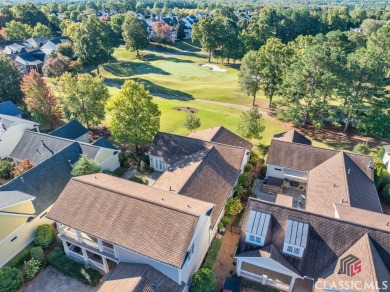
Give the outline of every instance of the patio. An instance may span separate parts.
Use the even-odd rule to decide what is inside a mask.
[[[292,197],[293,199],[292,207],[299,209],[305,209],[306,201],[306,191],[305,186],[302,182],[297,186],[293,186],[289,183],[284,182],[279,188],[281,191],[277,192],[284,195]],[[256,196],[258,198],[262,200],[267,201],[274,203],[276,202],[277,194],[271,194],[263,191],[263,185],[266,180],[256,179],[252,190]]]

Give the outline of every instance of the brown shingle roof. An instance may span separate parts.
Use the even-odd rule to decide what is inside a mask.
[[[153,187],[163,189],[168,191],[171,190],[177,193],[211,203],[216,205],[211,218],[213,227],[218,217],[224,206],[239,174],[239,170],[246,151],[242,148],[230,147],[225,145],[215,144],[200,161],[188,162],[188,159],[184,159],[185,163],[179,163],[173,166],[171,171],[167,171],[162,174]]]
[[[180,285],[175,282],[151,266],[143,264],[119,263],[109,275],[99,290],[99,292],[129,292],[162,291],[169,291],[176,292],[183,291],[185,284],[183,283]]]
[[[267,213],[272,214],[268,232],[265,241],[266,245],[274,245],[283,255],[289,263],[297,269],[301,274],[315,279],[319,277],[330,265],[336,261],[364,235],[368,234],[375,246],[378,254],[387,270],[390,268],[390,232],[372,228],[366,224],[366,218],[361,218],[359,225],[355,223],[346,222],[338,219],[327,217],[302,210],[294,209],[259,200],[260,199],[249,198],[246,213],[244,217],[237,254],[247,251],[258,250],[258,247],[245,243],[246,229],[246,225],[248,221],[250,210],[254,210]],[[301,259],[282,253],[287,223],[289,219],[305,222],[309,224],[307,244]],[[359,253],[354,255],[359,257]]]
[[[329,287],[336,284],[340,289],[339,283],[351,281],[351,276],[341,273],[340,272],[340,261],[344,258],[350,255],[358,257],[361,261],[361,271],[352,277],[354,282],[359,281],[363,283],[377,283],[382,286],[383,281],[390,279],[390,275],[378,253],[369,235],[365,234],[342,255],[323,272],[319,278],[322,284],[321,288],[325,285]],[[375,288],[371,289],[364,290],[366,291],[377,291]],[[388,288],[380,291],[389,291],[390,288]],[[323,289],[316,289],[319,291]]]
[[[275,135],[273,139],[279,140],[281,141],[297,143],[301,144],[310,145],[312,144],[311,140],[307,138],[296,130],[290,130],[290,131],[278,134]]]
[[[206,141],[216,142],[219,143],[238,147],[242,147],[249,150],[253,149],[253,144],[248,141],[244,139],[227,129],[222,126],[218,127],[215,127],[195,132],[188,135],[188,137],[194,138]]]
[[[288,142],[272,139],[267,158],[267,164],[285,167],[302,171],[309,171],[339,153],[340,151],[321,148],[295,143]],[[352,153],[345,153],[372,181],[373,179],[373,169],[368,167],[373,160],[372,156],[363,155]]]
[[[341,220],[358,224],[363,224],[372,228],[385,231],[390,232],[390,217],[389,215],[356,208],[351,207],[340,204],[334,204],[336,214]]]
[[[306,210],[328,216],[334,216],[334,203],[340,203],[349,206],[376,212],[382,213],[380,202],[374,184],[367,176],[352,160],[345,152],[339,152],[338,153],[315,168],[309,171],[307,191]]]
[[[160,190],[104,174],[93,174],[72,179],[65,188],[48,214],[48,218],[123,247],[140,254],[176,267],[181,267],[200,216],[210,210],[213,206],[212,204]]]

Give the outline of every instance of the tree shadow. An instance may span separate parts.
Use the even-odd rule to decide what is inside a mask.
[[[130,77],[136,75],[152,74],[165,75],[170,75],[170,73],[160,68],[156,67],[152,65],[147,62],[118,62],[114,63],[108,64],[103,65],[104,70],[116,76],[121,77]]]
[[[126,80],[133,80],[144,85],[147,90],[153,95],[168,99],[174,99],[186,101],[194,99],[192,95],[185,92],[165,87],[154,83],[148,80],[141,78],[128,78],[124,79],[118,78],[105,78],[105,82],[107,86],[114,87],[120,89]]]
[[[160,60],[173,62],[178,63],[195,63],[194,61],[190,60],[186,60],[173,57],[167,57],[159,55],[153,54],[148,54],[142,57],[143,60],[151,62],[154,61],[160,61]]]

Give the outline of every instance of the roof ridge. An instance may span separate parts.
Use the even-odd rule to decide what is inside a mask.
[[[384,232],[390,235],[390,231],[379,228],[371,227],[373,226],[364,225],[364,223],[357,223],[345,220],[341,218],[338,218],[324,215],[313,212],[311,212],[307,210],[299,209],[291,207],[288,207],[284,205],[280,205],[272,202],[253,197],[249,197],[248,200],[248,205],[250,201],[252,201],[262,203],[269,205],[276,206],[280,208],[286,209],[294,211],[301,212],[326,219],[338,221],[352,225],[359,226],[366,228],[375,230],[379,230],[380,232]],[[363,210],[367,212],[378,213],[376,212],[367,210]],[[341,204],[335,203],[332,204],[336,205],[340,205]],[[348,207],[351,208],[357,209],[359,208],[352,207]],[[380,213],[378,214],[385,215],[387,214]]]
[[[74,177],[70,180],[74,180],[78,182],[98,188],[115,193],[122,196],[128,197],[149,203],[158,206],[178,212],[192,216],[196,217],[200,217],[191,212],[185,212],[185,210],[177,208],[172,207],[165,204],[160,204],[155,201],[149,200],[145,197],[147,196],[141,195],[144,197],[137,197],[137,196],[130,193],[126,193],[122,191],[116,190],[112,188],[95,184],[93,182],[81,180],[77,177]],[[167,193],[166,191],[159,189],[155,188],[153,189],[158,190],[161,192]],[[147,186],[139,184],[143,187],[145,187],[149,188],[149,186]],[[137,183],[129,181],[128,182],[128,183],[132,183],[137,184]],[[195,199],[191,198],[189,199],[200,201],[200,200]],[[175,194],[180,196],[180,194],[179,193]],[[170,192],[169,195],[173,195]]]
[[[348,197],[348,202],[347,202],[350,207],[351,205],[351,198],[349,188],[349,182],[348,184],[349,177],[348,179],[349,172],[347,175],[346,164],[346,155],[343,151],[341,152],[340,153],[342,161],[342,167],[344,171],[343,172],[345,181],[344,182],[346,186],[346,193]],[[335,157],[340,154],[336,154],[336,155],[327,160],[327,161]],[[348,173],[350,170],[351,169],[348,169]]]
[[[241,149],[245,149],[246,151],[246,148],[232,145],[225,144],[212,141],[209,141],[196,138],[175,134],[159,131],[158,133],[166,134],[176,136],[178,137],[182,137],[186,138],[200,141],[208,143],[212,143],[213,144],[225,146],[233,148]]]
[[[48,133],[48,135],[50,135],[54,132],[63,128],[66,126],[70,125],[71,123],[76,122],[83,126],[84,127],[84,125],[83,125],[76,119],[72,119],[71,121],[55,129]],[[89,131],[87,128],[86,129]]]
[[[375,263],[374,262],[372,252],[371,240],[369,235],[367,234],[369,233],[366,233],[361,237],[364,238],[366,245],[367,243],[367,248],[369,251],[368,255],[369,257],[372,268],[373,277],[375,281],[379,280],[377,279]]]

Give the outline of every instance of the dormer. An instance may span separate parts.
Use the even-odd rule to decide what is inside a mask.
[[[287,226],[284,241],[283,251],[284,253],[298,257],[302,257],[307,244],[307,241],[309,225],[310,224],[299,221],[288,219]]]
[[[260,246],[264,246],[267,233],[270,221],[271,215],[266,213],[260,212],[253,210],[251,210],[247,226],[246,233],[246,242]]]

